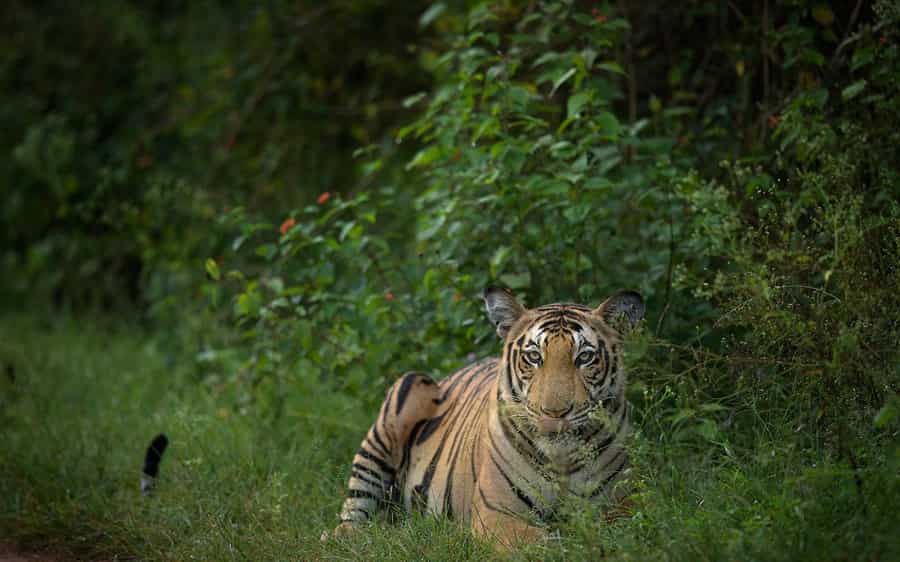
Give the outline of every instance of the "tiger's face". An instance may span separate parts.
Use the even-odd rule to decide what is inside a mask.
[[[500,377],[499,399],[508,406],[509,412],[519,418],[537,434],[548,436],[561,435],[604,421],[603,412],[615,410],[624,390],[624,375],[621,371],[621,343],[623,335],[637,324],[643,316],[644,306],[639,294],[632,292],[617,293],[595,309],[575,304],[553,304],[529,310],[522,307],[508,291],[501,289],[489,289],[484,293],[488,314],[504,343]]]

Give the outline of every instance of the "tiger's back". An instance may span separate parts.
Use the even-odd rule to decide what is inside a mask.
[[[406,509],[424,508],[433,513],[442,514],[468,521],[479,461],[476,457],[486,424],[489,398],[494,390],[498,360],[492,357],[470,365],[439,382],[440,403],[431,417],[421,420],[409,438],[410,458],[404,477],[403,500]]]

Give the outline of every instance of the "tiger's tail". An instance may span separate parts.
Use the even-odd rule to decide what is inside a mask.
[[[143,495],[149,495],[152,491],[155,485],[155,481],[159,472],[159,466],[162,456],[168,445],[168,437],[164,434],[159,434],[151,442],[146,451],[144,464],[140,484],[140,488]]]

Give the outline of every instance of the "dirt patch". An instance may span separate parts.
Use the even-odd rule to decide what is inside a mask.
[[[47,553],[24,553],[10,545],[0,545],[0,562],[62,562],[62,559],[55,555]]]

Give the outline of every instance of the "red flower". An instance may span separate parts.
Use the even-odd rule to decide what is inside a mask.
[[[608,19],[608,17],[602,14],[598,8],[594,8],[590,11],[595,20],[599,23],[605,23]]]
[[[321,205],[325,204],[331,197],[331,193],[327,191],[319,195],[317,199],[317,204]]]
[[[287,218],[282,224],[279,229],[282,235],[287,234],[296,224],[296,220],[293,218]]]
[[[768,119],[768,126],[773,129],[777,127],[780,123],[782,119],[781,115],[776,114],[772,114]]]
[[[389,292],[387,292],[383,294],[385,300],[393,300],[394,298],[394,297],[393,293]]]

